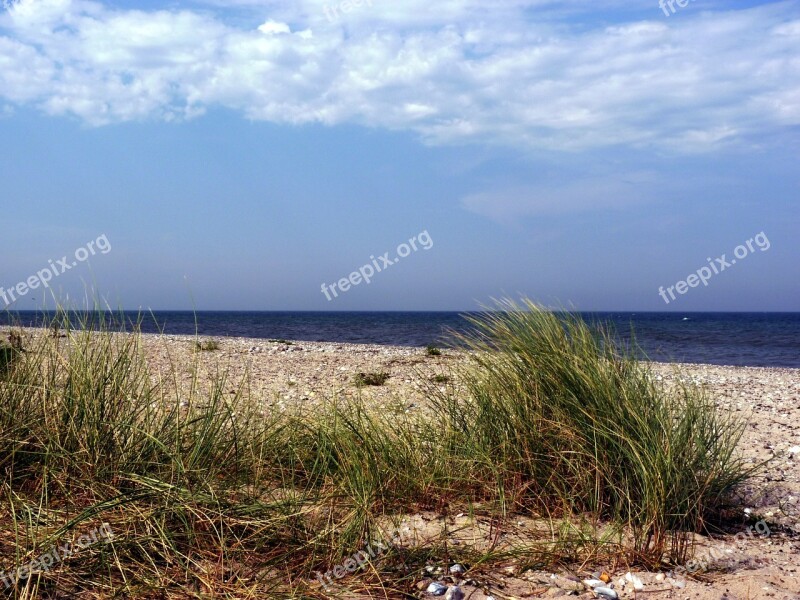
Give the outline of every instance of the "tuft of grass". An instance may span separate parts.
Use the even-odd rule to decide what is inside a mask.
[[[8,340],[9,344],[13,350],[20,352],[24,352],[22,335],[20,332],[12,330],[8,336]]]
[[[713,400],[699,387],[685,385],[668,390],[653,379],[647,365],[619,349],[611,332],[601,325],[591,326],[576,315],[548,311],[527,300],[520,304],[506,300],[481,315],[468,317],[474,331],[457,337],[457,342],[471,354],[472,364],[459,375],[467,393],[448,391],[436,397],[437,416],[447,422],[455,459],[469,466],[473,478],[498,485],[509,510],[570,515],[592,514],[595,518],[623,524],[632,534],[631,559],[657,565],[663,559],[682,560],[686,555],[691,532],[704,530],[707,519],[718,514],[729,499],[729,493],[753,471],[735,452],[745,424],[734,417],[717,412]]]
[[[373,386],[380,386],[384,385],[391,375],[386,372],[368,372],[370,373],[360,372],[355,375],[354,380],[356,387]]]
[[[219,350],[221,346],[218,341],[214,340],[211,340],[203,342],[199,341],[195,342],[195,349],[198,351],[215,351]]]
[[[11,370],[15,363],[19,358],[19,354],[24,352],[22,337],[20,333],[12,330],[8,335],[8,342],[0,341],[0,376],[6,375]]]
[[[426,355],[429,356],[440,356],[441,354],[441,350],[436,346],[432,344],[430,344],[426,346]]]
[[[441,384],[443,383],[447,383],[450,381],[450,377],[446,375],[441,374],[437,374],[430,378],[432,382]]]
[[[4,342],[0,342],[0,376],[6,375],[11,368],[18,352],[11,345]]]

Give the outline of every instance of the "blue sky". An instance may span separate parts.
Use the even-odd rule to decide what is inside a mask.
[[[10,308],[40,308],[44,295],[80,299],[88,285],[116,308],[271,310],[466,310],[497,296],[523,294],[546,304],[593,310],[800,310],[800,168],[800,2],[691,2],[673,12],[653,1],[444,0],[440,2],[364,0],[348,12],[331,0],[198,2],[43,0],[6,1],[0,9],[0,254],[0,287],[8,290],[104,234],[112,247],[52,279],[49,290],[28,290]],[[333,284],[425,230],[433,242],[328,301],[320,286]],[[658,290],[673,285],[762,232],[770,243],[666,304]]]

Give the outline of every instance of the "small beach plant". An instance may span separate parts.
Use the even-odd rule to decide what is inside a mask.
[[[199,341],[195,342],[195,347],[197,351],[215,351],[220,349],[220,345],[218,341],[214,340],[210,340],[206,341]]]
[[[390,377],[389,373],[383,372],[360,372],[355,375],[354,380],[357,387],[370,386],[383,386]]]
[[[431,356],[437,356],[441,355],[441,351],[438,347],[433,344],[430,344],[426,346],[426,355]]]

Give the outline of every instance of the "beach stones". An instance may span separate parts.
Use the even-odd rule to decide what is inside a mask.
[[[427,593],[434,596],[444,596],[444,600],[462,600],[465,598],[465,594],[458,585],[450,586],[449,587],[443,584],[437,582],[433,582],[429,584],[426,590]]]
[[[433,582],[427,587],[426,592],[429,594],[436,596],[441,596],[445,594],[448,590],[447,586],[437,582]]]
[[[617,593],[610,587],[606,587],[607,583],[600,579],[596,579],[591,579],[583,580],[583,584],[590,589],[600,598],[607,600],[616,600],[618,597]]]
[[[643,591],[644,587],[643,583],[640,578],[636,576],[629,572],[625,576],[625,580],[633,585],[634,590],[638,592],[639,591]]]
[[[445,596],[445,600],[463,600],[465,596],[464,592],[463,592],[459,586],[451,586],[447,591]]]
[[[450,573],[455,575],[462,574],[466,572],[466,570],[464,566],[458,563],[456,563],[451,566],[450,565],[449,571]]]

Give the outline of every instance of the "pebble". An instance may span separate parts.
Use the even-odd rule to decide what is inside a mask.
[[[442,584],[437,582],[433,582],[427,587],[426,592],[432,595],[436,596],[440,596],[445,594],[448,590],[448,588]]]
[[[464,566],[458,563],[456,563],[451,566],[450,565],[449,572],[452,574],[462,574],[466,572],[466,570]]]
[[[451,586],[447,591],[445,596],[445,600],[463,600],[465,596],[464,593],[459,586]]]
[[[628,582],[632,583],[635,590],[638,591],[642,591],[644,588],[643,581],[642,583],[641,579],[629,572],[625,574],[625,578]]]
[[[608,599],[609,600],[616,600],[618,597],[617,593],[613,589],[606,587],[597,587],[593,590],[599,597]]]

